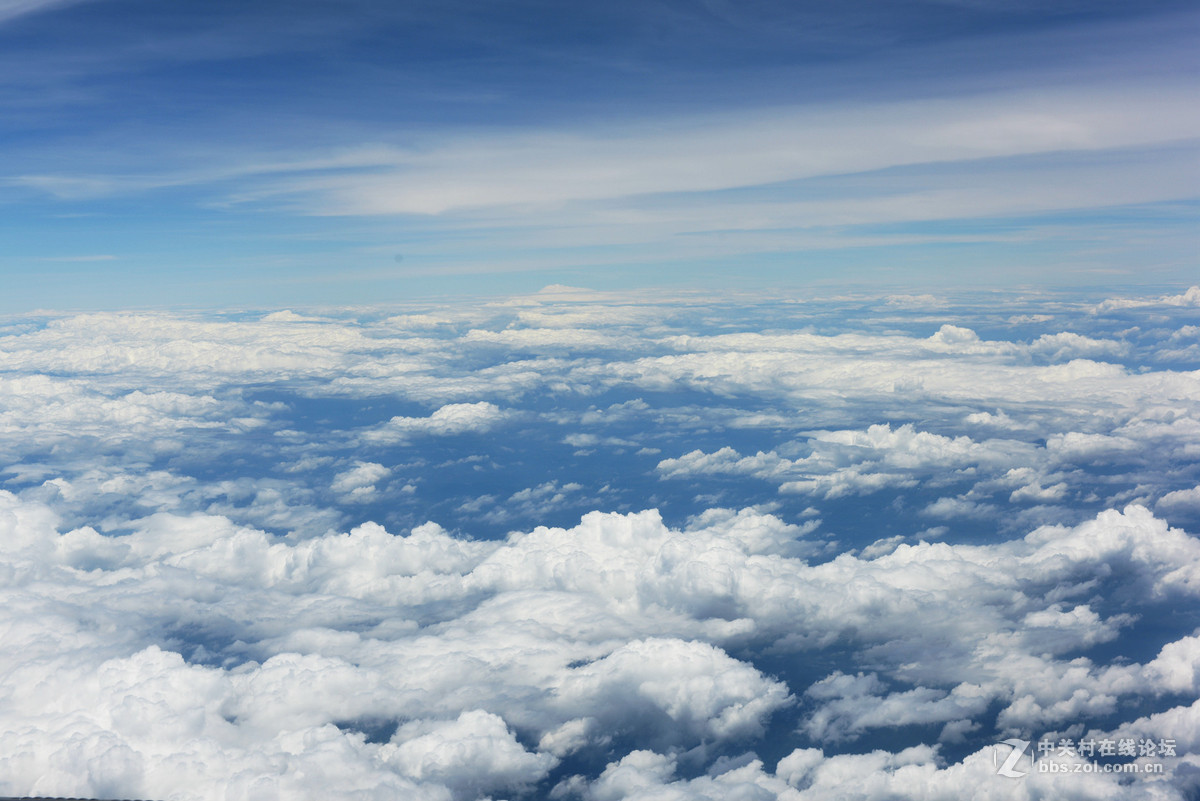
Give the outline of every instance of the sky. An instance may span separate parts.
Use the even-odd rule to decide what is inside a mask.
[[[188,801],[1038,801],[1198,801],[1200,784],[1200,286],[1196,285],[1200,13],[1192,2],[755,2],[486,2],[0,0],[0,796]]]
[[[1197,239],[1197,12],[1189,2],[622,2],[599,4],[535,2],[183,2],[5,0],[0,6],[0,262],[5,310],[359,303],[532,291],[553,282],[602,289],[697,287],[1128,285],[1180,291],[1191,283]]]

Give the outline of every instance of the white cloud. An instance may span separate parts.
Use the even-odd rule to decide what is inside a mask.
[[[978,442],[964,436],[952,438],[917,430],[910,424],[895,427],[886,424],[870,426],[866,431],[819,431],[803,432],[809,438],[803,443],[812,453],[800,459],[788,459],[773,451],[744,457],[728,446],[710,454],[698,450],[659,462],[657,470],[663,478],[682,478],[701,475],[745,475],[777,483],[782,493],[810,493],[826,498],[866,494],[888,488],[916,487],[919,480],[969,469],[975,474],[998,471],[1013,465],[1035,461],[1039,456],[1037,448],[1016,440],[994,439]]]
[[[996,507],[964,499],[960,497],[953,498],[943,497],[928,505],[922,510],[922,514],[935,518],[974,517],[990,517],[997,513]]]
[[[391,470],[383,465],[375,462],[360,462],[352,468],[337,474],[334,478],[331,487],[334,491],[344,495],[348,500],[357,501],[369,500],[375,496],[377,483],[391,475]]]
[[[991,699],[989,692],[979,685],[964,683],[953,687],[949,692],[925,688],[886,693],[884,686],[874,674],[850,676],[837,672],[811,686],[805,694],[821,701],[820,707],[802,724],[807,733],[816,741],[834,742],[859,734],[865,729],[945,722],[972,718],[981,714]]]
[[[329,214],[438,214],[450,211],[513,206],[555,206],[572,201],[595,201],[649,194],[714,191],[829,175],[874,171],[902,165],[955,162],[1049,152],[1085,152],[1187,140],[1200,131],[1200,119],[1180,112],[1188,97],[1183,87],[1161,87],[1153,97],[1141,92],[1076,87],[1068,93],[1053,90],[878,104],[842,110],[803,108],[740,113],[736,120],[713,118],[661,120],[643,130],[597,130],[493,136],[475,141],[446,140],[417,152],[381,152],[374,171],[288,179],[275,190],[308,197],[313,211]],[[1169,180],[1152,197],[1186,196],[1182,182]],[[1145,190],[1144,183],[1130,180],[1105,192]],[[886,205],[886,198],[873,198],[857,205],[871,215],[871,205]],[[885,144],[866,131],[889,130]],[[693,168],[698,162],[710,166],[700,174]]]
[[[1068,487],[1067,483],[1061,482],[1048,486],[1043,486],[1037,482],[1032,482],[1013,491],[1009,497],[1010,502],[1015,503],[1025,502],[1044,503],[1057,502],[1063,500],[1067,493]]]
[[[1033,772],[1019,780],[996,776],[996,764],[1006,746],[990,746],[967,756],[962,762],[946,766],[935,748],[915,747],[893,753],[881,750],[860,754],[827,755],[816,749],[798,749],[779,761],[774,773],[766,771],[761,761],[752,758],[736,760],[709,775],[688,779],[677,778],[677,761],[669,756],[649,751],[636,751],[608,765],[599,779],[580,794],[588,801],[654,801],[661,798],[676,801],[723,801],[727,799],[778,799],[782,801],[828,801],[853,797],[867,801],[972,798],[987,801],[1033,801],[1040,798],[1114,799],[1130,797],[1130,787],[1116,774],[1082,772],[1065,776]],[[1182,801],[1185,794],[1161,782],[1139,782],[1135,792],[1164,801]],[[566,782],[559,786],[565,790],[572,785]]]
[[[1200,286],[1192,286],[1182,293],[1173,295],[1165,295],[1155,299],[1125,298],[1115,298],[1107,299],[1097,306],[1097,311],[1102,312],[1123,309],[1130,309],[1151,306],[1200,306]]]
[[[23,15],[47,11],[58,7],[75,4],[84,0],[0,0],[0,24]]]
[[[1157,731],[1189,721],[1187,707],[1161,711],[1174,695],[1196,691],[1195,633],[1176,634],[1145,664],[1103,657],[1096,644],[1141,642],[1134,618],[1150,603],[1188,603],[1200,593],[1200,545],[1139,506],[1093,514],[1110,497],[1142,498],[1163,514],[1191,511],[1200,438],[1197,375],[1149,368],[1178,324],[1155,334],[1065,323],[1026,343],[986,339],[988,328],[943,306],[914,317],[895,304],[863,331],[826,335],[820,304],[753,306],[754,322],[730,321],[704,302],[615,303],[613,326],[604,321],[606,302],[575,294],[393,317],[279,314],[237,320],[156,315],[86,315],[0,328],[0,419],[10,492],[0,492],[0,667],[9,689],[0,741],[0,793],[162,798],[181,786],[196,799],[251,795],[446,798],[517,794],[573,755],[591,772],[560,786],[583,797],[805,798],[984,794],[996,785],[987,748],[951,765],[931,743],[903,753],[835,754],[904,721],[947,743],[976,744],[991,736],[1125,718],[1135,703],[1161,708],[1136,725]],[[477,541],[432,524],[346,527],[339,505],[419,486],[430,516],[457,508],[463,521],[523,519],[507,538]],[[535,446],[606,448],[606,462],[511,479],[502,460],[526,438]],[[705,476],[813,495],[743,510],[683,508],[677,497],[706,493]],[[884,488],[906,497],[888,531],[854,530],[856,551],[829,550],[829,529],[844,537],[845,511]],[[782,760],[774,775],[748,755],[772,721],[793,730],[793,714],[818,741]],[[474,462],[422,452],[420,438],[494,431],[519,419],[520,436],[483,438]],[[664,513],[592,513],[567,528],[536,525],[581,510],[645,498],[662,491]],[[487,485],[425,492],[451,470],[492,463]],[[963,515],[988,515],[1005,534],[969,543],[954,540]],[[837,651],[841,664],[772,676],[776,665]],[[1055,506],[1063,525],[1026,526],[1026,512]],[[380,423],[394,400],[434,411]],[[1094,776],[1086,791],[1120,797],[1121,786]],[[1029,777],[1030,795],[1056,796],[1063,788]],[[1078,308],[1056,306],[1053,320],[1079,321]],[[571,351],[585,342],[604,343],[605,355]],[[592,465],[617,491],[596,490]]]
[[[396,416],[386,423],[362,433],[363,440],[373,443],[385,443],[402,441],[410,436],[422,434],[440,436],[448,436],[489,430],[505,418],[505,414],[496,405],[485,401],[473,403],[460,403],[443,405],[426,418]]]
[[[1170,692],[1183,693],[1200,693],[1200,636],[1193,636],[1169,643],[1163,647],[1157,657],[1145,665],[1143,672],[1155,685]]]
[[[675,640],[650,639],[630,642],[602,659],[572,671],[554,690],[562,705],[580,713],[592,712],[607,732],[617,731],[635,721],[642,741],[666,739],[673,744],[683,738],[701,740],[739,738],[761,734],[766,717],[791,701],[785,686],[708,644]],[[648,707],[660,710],[666,717],[661,723],[645,713]]]
[[[1200,486],[1187,489],[1171,491],[1162,496],[1155,507],[1169,513],[1176,511],[1187,511],[1192,512],[1200,510]]]
[[[540,528],[496,542],[461,541],[430,525],[397,538],[376,525],[291,543],[211,517],[154,516],[129,535],[110,539],[82,529],[60,534],[50,509],[4,494],[6,652],[0,663],[21,693],[8,714],[18,724],[5,752],[37,754],[32,763],[7,762],[8,787],[18,792],[161,794],[182,775],[203,799],[237,789],[252,775],[285,789],[319,769],[330,783],[358,770],[352,786],[385,785],[418,794],[442,785],[462,797],[536,782],[563,755],[627,733],[659,749],[757,737],[768,717],[790,704],[789,687],[726,653],[721,642],[773,642],[785,650],[852,632],[889,671],[846,687],[831,679],[808,688],[810,733],[834,739],[902,722],[955,723],[998,701],[1007,725],[1037,725],[1108,712],[1122,695],[1175,692],[1189,686],[1190,638],[1168,647],[1149,664],[1108,667],[1053,656],[1112,636],[1125,622],[1058,600],[1115,573],[1152,591],[1200,594],[1200,545],[1139,509],[1106,513],[1079,528],[1042,528],[1023,539],[991,545],[903,544],[871,561],[847,555],[812,566],[788,554],[803,531],[762,513],[712,511],[684,531],[672,530],[656,515],[589,515],[574,529]],[[164,650],[163,633],[184,626],[206,633],[193,659],[246,654],[225,667],[203,667]],[[95,748],[73,768],[45,773],[69,721]],[[408,718],[389,746],[367,743],[347,721]],[[904,654],[937,644],[937,663],[909,662]],[[726,771],[691,788],[714,793],[735,774]],[[543,750],[532,751],[513,738],[516,730],[530,731]],[[833,767],[809,770],[817,787]],[[616,768],[595,790],[615,785]]]
[[[1117,358],[1127,356],[1132,350],[1127,343],[1111,340],[1100,340],[1069,332],[1062,332],[1054,334],[1043,334],[1030,344],[1030,352],[1052,361],[1066,361],[1077,358],[1100,359],[1107,357]]]
[[[456,798],[471,799],[496,790],[520,790],[538,782],[558,761],[548,754],[533,754],[522,747],[500,717],[482,710],[467,710],[452,721],[419,721],[403,725],[392,738],[392,747],[381,749],[381,758],[409,778],[444,785],[452,790]]]

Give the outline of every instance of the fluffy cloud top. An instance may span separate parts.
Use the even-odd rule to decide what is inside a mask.
[[[632,299],[558,290],[504,304],[416,309],[407,314],[89,315],[17,322],[0,331],[0,448],[6,485],[0,500],[0,793],[141,798],[701,799],[1189,797],[1196,776],[1200,546],[1193,535],[1200,450],[1200,363],[1180,345],[1199,321],[1187,300],[1115,307],[990,298],[988,312],[938,299],[763,302],[746,310],[689,298]],[[997,740],[1083,733],[1177,739],[1161,775],[996,776]],[[844,308],[867,303],[871,318],[854,323]]]
[[[3,502],[7,652],[3,773],[8,793],[180,796],[181,775],[192,798],[216,798],[260,784],[274,794],[304,785],[342,794],[371,783],[420,796],[465,798],[536,785],[562,758],[626,738],[678,755],[703,743],[755,742],[769,718],[798,702],[787,686],[726,651],[756,643],[799,655],[818,642],[849,641],[887,669],[882,673],[832,673],[804,688],[803,729],[813,742],[837,742],[876,728],[969,720],[999,703],[1001,724],[1013,729],[1065,725],[1081,716],[1110,714],[1121,697],[1155,697],[1194,690],[1193,637],[1168,644],[1151,663],[1106,666],[1068,655],[1082,646],[1113,639],[1131,620],[1098,614],[1081,599],[1101,579],[1116,593],[1138,588],[1155,596],[1195,599],[1200,593],[1200,543],[1135,506],[1074,528],[1048,528],[996,545],[906,544],[875,560],[843,556],[816,565],[786,554],[803,531],[762,513],[711,514],[688,530],[671,530],[656,513],[588,516],[573,530],[544,528],[496,542],[464,542],[431,525],[397,538],[374,526],[289,544],[217,518],[154,518],[126,537],[103,537],[86,528],[59,533],[53,511],[5,493]],[[801,771],[797,756],[778,779],[749,766],[675,788],[704,798],[728,781],[791,788]],[[592,797],[652,786],[631,751],[581,792]],[[406,719],[384,743],[367,736],[374,725]],[[925,755],[920,782],[944,781],[932,755]],[[910,663],[903,654],[936,646],[938,661]],[[812,786],[822,786],[842,756],[816,767]],[[675,774],[664,767],[651,771],[662,784]]]
[[[412,435],[419,434],[446,436],[470,432],[486,431],[503,419],[504,413],[495,405],[489,402],[483,401],[475,403],[446,404],[426,418],[404,417],[397,416],[381,426],[363,432],[363,439],[372,443],[386,443],[400,441]]]

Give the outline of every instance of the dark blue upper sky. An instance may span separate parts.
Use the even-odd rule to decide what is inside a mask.
[[[873,283],[1185,283],[1194,270],[1197,114],[1194,107],[1198,15],[1184,2],[1111,3],[867,2],[846,3],[256,2],[15,2],[0,3],[0,230],[7,308],[199,303],[207,305],[383,302],[417,292],[510,291],[557,281],[588,285]]]

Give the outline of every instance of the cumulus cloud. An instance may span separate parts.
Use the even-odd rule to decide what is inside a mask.
[[[1043,725],[1111,712],[1120,696],[1187,691],[1192,641],[1181,639],[1148,664],[1107,667],[1053,656],[1112,636],[1129,622],[1055,600],[1104,576],[1157,593],[1200,594],[1197,542],[1135,506],[1072,529],[1045,528],[1018,540],[986,546],[906,544],[870,561],[847,555],[813,566],[788,553],[801,531],[761,512],[712,512],[686,530],[670,529],[657,514],[588,516],[573,530],[542,528],[495,542],[462,541],[431,525],[398,538],[375,526],[290,544],[216,518],[156,518],[126,537],[107,538],[85,529],[59,533],[53,511],[5,494],[6,608],[22,615],[9,618],[5,666],[22,695],[9,700],[13,746],[49,756],[64,719],[95,742],[93,756],[48,774],[36,791],[95,794],[107,788],[161,795],[171,769],[191,753],[227,755],[197,774],[196,798],[231,790],[229,766],[253,773],[283,753],[293,754],[270,773],[274,787],[288,787],[322,760],[367,767],[389,787],[443,787],[460,798],[536,783],[565,755],[631,736],[663,754],[707,742],[755,741],[772,715],[795,703],[790,688],[724,650],[739,643],[760,642],[788,651],[853,633],[873,659],[889,664],[888,675],[835,673],[804,688],[806,732],[814,741],[834,743],[882,726],[963,721],[1000,702],[1005,725]],[[26,793],[47,763],[13,765],[9,787]],[[384,744],[367,740],[368,720],[404,722]],[[906,663],[904,652],[940,643],[937,663]],[[193,629],[185,661],[162,632]],[[596,793],[616,783],[614,770],[596,779]],[[530,731],[536,751],[515,738],[515,731]]]
[[[428,417],[394,417],[385,424],[362,432],[362,438],[369,443],[388,443],[402,441],[414,435],[450,436],[470,432],[480,432],[490,429],[504,418],[504,413],[494,404],[484,401],[474,403],[446,404],[435,411]]]
[[[917,430],[909,423],[894,428],[884,424],[871,426],[865,431],[824,431],[804,432],[808,439],[802,445],[811,452],[800,459],[788,459],[773,451],[743,456],[728,446],[710,454],[698,450],[659,462],[657,469],[663,478],[683,478],[699,475],[745,475],[777,483],[781,492],[810,494],[826,498],[868,494],[889,487],[914,487],[922,480],[929,482],[935,477],[969,469],[976,475],[984,471],[993,472],[1038,460],[1038,449],[1021,441],[996,439],[977,442],[966,436],[952,438]]]
[[[1178,294],[1161,296],[1155,299],[1129,298],[1109,298],[1097,305],[1097,311],[1103,312],[1124,309],[1130,309],[1151,306],[1200,306],[1200,286],[1192,286],[1184,292]]]
[[[935,748],[915,747],[895,752],[876,750],[869,753],[827,756],[819,749],[797,749],[779,761],[773,773],[754,757],[730,763],[710,774],[688,779],[678,777],[678,766],[671,757],[650,751],[638,751],[608,765],[598,781],[580,789],[579,796],[590,801],[677,799],[681,801],[719,801],[730,798],[793,801],[822,801],[847,798],[875,799],[944,799],[969,798],[1024,801],[1047,797],[1085,799],[1130,797],[1129,786],[1121,781],[1119,774],[1085,773],[1072,774],[1070,783],[1057,776],[1033,772],[1019,780],[997,781],[996,764],[1007,756],[1000,753],[1004,746],[994,746],[973,753],[960,762],[946,767]],[[1136,787],[1145,797],[1181,801],[1186,795],[1158,781]],[[558,797],[565,797],[576,788],[566,781],[559,786]],[[1080,759],[1063,760],[1069,768],[1081,763]]]
[[[1053,334],[1043,334],[1031,343],[1029,350],[1033,354],[1051,361],[1067,361],[1075,358],[1104,359],[1105,357],[1116,358],[1127,356],[1132,350],[1128,343],[1112,340],[1101,340],[1084,336],[1071,332],[1061,332]]]
[[[948,300],[856,298],[877,316],[850,324],[842,301],[766,302],[736,310],[693,298],[645,300],[558,290],[505,303],[413,308],[392,317],[337,311],[194,317],[162,314],[85,315],[16,322],[0,331],[0,398],[5,490],[0,490],[0,719],[0,793],[115,797],[578,798],[1130,797],[1116,778],[1094,774],[1069,785],[1035,774],[1016,784],[996,777],[993,741],[1045,732],[1132,731],[1194,743],[1197,646],[1193,621],[1142,629],[1149,616],[1193,607],[1200,592],[1200,545],[1177,525],[1194,513],[1200,436],[1197,374],[1160,360],[1195,313],[1185,302],[1113,308],[997,298],[990,322]],[[1145,793],[1184,798],[1192,762],[1183,755]],[[996,325],[1019,317],[1023,340],[996,339]]]
[[[348,500],[357,501],[370,499],[376,492],[375,484],[391,474],[391,470],[383,465],[375,462],[357,462],[353,468],[337,474],[334,478],[331,488],[335,491],[344,495]]]
[[[1157,508],[1167,512],[1183,510],[1193,512],[1200,511],[1200,486],[1192,488],[1172,491],[1165,494],[1158,501]]]
[[[529,752],[520,745],[501,717],[481,710],[466,710],[453,721],[419,721],[401,726],[392,738],[389,748],[381,749],[380,758],[414,780],[440,784],[449,788],[456,798],[470,799],[499,790],[519,790],[538,782],[558,761],[550,754]]]
[[[983,712],[989,700],[988,694],[981,686],[963,683],[947,692],[925,688],[889,693],[874,674],[851,676],[836,672],[810,687],[805,695],[820,702],[820,708],[804,722],[805,731],[816,741],[837,741],[870,728],[902,726],[918,723],[936,723],[973,718]]]
[[[561,484],[556,479],[533,487],[526,487],[503,499],[492,495],[485,495],[465,502],[459,506],[460,510],[469,513],[473,519],[496,523],[503,523],[523,517],[533,517],[557,511],[570,504],[580,502],[582,485],[572,482]]]
[[[784,685],[763,676],[752,667],[734,659],[711,645],[675,640],[648,639],[630,642],[602,659],[573,671],[555,690],[565,705],[593,713],[605,732],[612,733],[634,721],[640,738],[679,741],[744,737],[761,734],[766,717],[791,700]],[[655,710],[664,717],[658,722],[646,710]],[[657,737],[652,737],[646,728],[658,728]]]

